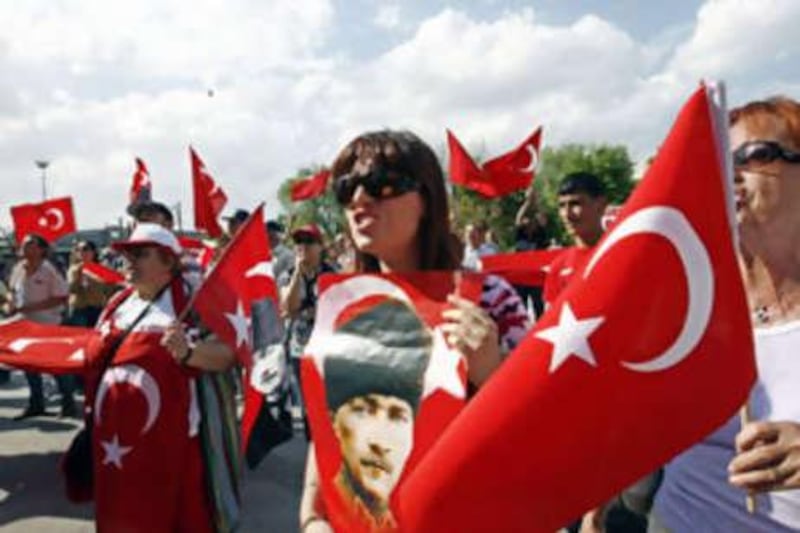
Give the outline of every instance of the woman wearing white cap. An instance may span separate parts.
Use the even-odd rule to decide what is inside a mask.
[[[98,323],[99,339],[90,345],[87,355],[95,375],[86,394],[93,422],[94,494],[98,531],[213,531],[211,506],[208,501],[198,432],[200,421],[195,380],[201,371],[224,370],[233,363],[233,353],[223,343],[205,340],[189,348],[181,326],[174,323],[188,301],[190,288],[180,275],[180,244],[169,230],[153,223],[140,223],[128,240],[112,245],[128,260],[127,277],[130,286],[112,299],[104,310]]]

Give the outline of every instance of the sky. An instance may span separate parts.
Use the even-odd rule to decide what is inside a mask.
[[[0,0],[0,181],[0,227],[10,228],[9,206],[42,200],[41,173],[34,161],[47,159],[47,197],[73,196],[79,228],[91,228],[117,222],[123,215],[136,156],[149,165],[155,198],[169,205],[181,204],[184,226],[192,225],[191,186],[188,146],[193,145],[229,198],[226,213],[265,201],[268,218],[278,213],[277,187],[300,168],[331,163],[340,148],[360,132],[387,127],[412,129],[439,152],[444,152],[446,127],[452,129],[467,147],[495,155],[515,146],[540,124],[544,127],[543,145],[555,146],[568,142],[625,144],[636,161],[646,160],[665,136],[682,103],[705,77],[725,80],[731,105],[779,93],[800,99],[800,0],[722,0],[657,2],[582,0],[499,1],[381,0],[140,0],[132,3],[101,0]]]

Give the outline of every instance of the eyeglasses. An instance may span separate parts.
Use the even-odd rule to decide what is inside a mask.
[[[347,174],[337,179],[333,186],[335,196],[339,204],[345,206],[350,204],[359,185],[372,197],[379,200],[397,197],[403,194],[419,189],[420,185],[416,180],[407,175],[394,173],[390,174],[383,168],[379,168],[365,175],[359,175]]]
[[[743,143],[732,153],[734,165],[738,167],[746,166],[751,163],[756,163],[760,165],[771,163],[778,159],[791,163],[800,163],[800,152],[796,152],[785,148],[775,141],[769,141],[757,140]]]
[[[152,249],[149,247],[132,247],[125,250],[125,255],[129,257],[130,259],[137,260],[149,257],[151,255]]]

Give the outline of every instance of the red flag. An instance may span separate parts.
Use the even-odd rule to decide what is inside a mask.
[[[221,236],[223,232],[218,220],[219,216],[227,202],[227,196],[207,171],[206,167],[194,150],[189,147],[192,171],[195,219],[195,227],[206,231],[208,235],[214,238]]]
[[[483,272],[500,275],[514,285],[531,286],[543,286],[551,262],[564,251],[563,247],[557,249],[537,250],[484,256],[480,260]]]
[[[0,362],[26,371],[56,373],[73,373],[83,370],[86,358],[84,349],[93,331],[89,328],[39,324],[28,320],[16,318],[0,322]]]
[[[182,248],[196,260],[198,265],[204,270],[209,266],[214,256],[214,248],[206,244],[202,240],[184,236],[178,236],[178,240]]]
[[[91,277],[101,283],[113,285],[123,284],[126,281],[124,275],[115,270],[96,262],[87,262],[82,265],[82,270],[83,274]]]
[[[27,234],[32,233],[40,235],[49,242],[53,242],[63,236],[77,231],[71,196],[49,200],[36,204],[25,204],[11,207],[11,215],[13,220],[17,242],[21,242]]]
[[[193,306],[201,317],[202,322],[217,334],[221,340],[231,346],[240,362],[245,366],[245,405],[242,420],[242,437],[248,464],[252,467],[258,463],[266,452],[256,438],[252,438],[257,425],[267,419],[260,414],[268,407],[264,394],[271,394],[275,384],[272,375],[281,373],[281,365],[285,363],[281,348],[282,326],[278,311],[277,288],[273,277],[270,248],[264,222],[262,205],[257,208],[228,245],[219,261],[209,273],[197,293]],[[258,381],[258,388],[254,387],[253,381]],[[258,379],[251,379],[255,373]]]
[[[323,170],[310,177],[298,181],[292,184],[291,189],[291,200],[295,202],[312,199],[321,195],[325,192],[329,180],[331,176],[330,170]]]
[[[494,198],[527,188],[533,180],[538,164],[542,128],[536,130],[517,147],[509,152],[487,161],[479,168],[453,134],[448,129],[448,144],[450,152],[450,178],[453,183],[458,184],[475,191],[487,198]]]
[[[151,201],[152,197],[152,184],[150,178],[149,172],[144,162],[139,158],[135,159],[136,168],[132,180],[132,184],[129,193],[129,204],[133,205],[145,202]]]
[[[715,118],[705,88],[696,92],[683,109],[651,168],[623,209],[615,226],[598,244],[590,260],[513,353],[452,424],[405,485],[400,504],[405,528],[410,531],[470,530],[475,531],[554,531],[637,480],[728,420],[746,398],[755,377],[751,329],[748,310],[732,242],[728,204],[733,194],[725,189],[714,127]]]

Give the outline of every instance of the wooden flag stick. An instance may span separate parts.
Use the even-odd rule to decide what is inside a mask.
[[[739,413],[740,417],[740,423],[742,428],[751,421],[751,415],[750,410],[749,401],[746,401],[742,406]],[[749,514],[755,514],[756,508],[756,502],[754,493],[748,491],[746,498],[746,509]]]

